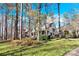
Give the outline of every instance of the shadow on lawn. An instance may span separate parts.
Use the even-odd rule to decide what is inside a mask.
[[[17,56],[16,53],[19,53],[18,56],[22,56],[22,55],[29,55],[30,54],[30,55],[34,55],[35,54],[36,55],[36,54],[41,52],[41,55],[45,50],[46,52],[51,52],[51,51],[57,50],[57,51],[60,50],[60,48],[63,48],[64,49],[64,48],[73,47],[73,49],[79,46],[79,45],[77,45],[75,44],[75,45],[68,45],[68,47],[65,47],[63,44],[62,46],[56,46],[54,47],[51,44],[41,44],[36,46],[28,47],[27,46],[22,46],[23,47],[17,48],[18,49],[8,50],[9,51],[3,52],[3,53],[0,53],[0,56],[10,56],[11,55],[11,56]],[[29,49],[32,49],[32,48],[37,48],[37,50],[34,51],[31,51],[31,52],[24,52],[24,51],[28,51]],[[38,48],[42,47],[43,45],[46,45],[44,47],[38,50]],[[66,54],[68,52],[68,50],[67,51],[63,51],[66,52],[63,55]],[[47,47],[46,46],[50,46],[49,48]],[[24,53],[22,53],[23,51]],[[52,55],[52,53],[51,54]],[[44,48],[45,47],[45,48]]]
[[[21,56],[25,54],[20,53],[27,50],[28,50],[32,48],[37,48],[42,46],[44,44],[39,44],[41,45],[35,46],[28,48],[25,46],[23,46],[23,47],[12,50],[9,50],[3,53],[0,53],[0,56],[6,56],[10,55],[8,56],[12,55],[10,56],[15,56],[15,53],[19,53],[20,52],[19,56],[20,55]],[[32,52],[30,53],[32,54],[37,53],[39,51],[34,51]],[[40,49],[40,51],[46,50],[44,51],[48,50],[52,50],[50,49]],[[47,44],[45,45],[50,45],[48,44]],[[27,53],[26,54],[27,56]]]
[[[5,56],[10,55],[14,56],[15,53],[20,52],[26,50],[26,47],[20,47],[22,48],[11,50],[7,51],[3,53],[0,53],[0,56]]]
[[[28,48],[27,46],[24,46],[20,48],[14,49],[14,48],[11,50],[5,51],[7,52],[0,53],[0,56],[9,56],[7,55],[12,56],[16,56],[15,53],[19,53],[20,52],[20,54],[18,55],[22,56],[23,54],[21,52],[23,52],[30,49],[35,48],[41,47],[41,46],[46,44],[40,44],[41,45],[32,46]],[[47,44],[46,45],[50,45],[51,44]],[[37,52],[37,51],[36,50],[36,52]],[[35,53],[35,52],[34,51],[34,53]]]
[[[23,52],[23,51],[33,48],[38,48],[38,47],[43,45],[39,45],[37,46],[33,46],[28,48],[25,46],[23,46],[23,47],[12,50],[7,51],[3,53],[0,53],[0,56],[5,56],[10,55],[8,56],[12,55],[10,56],[15,56],[15,53]],[[20,56],[22,56],[22,53],[20,53]]]
[[[35,46],[28,48],[26,46],[12,50],[7,51],[3,53],[0,53],[0,56],[7,56],[8,55],[15,56],[15,53],[20,53],[19,56],[31,54],[32,55],[38,52],[38,53],[41,51],[49,51],[57,49],[57,47],[55,48],[56,47],[52,48],[54,47],[40,49],[39,52],[38,50],[27,53],[27,52],[23,54],[20,52],[23,52],[30,49],[35,48],[41,47],[43,44],[40,45],[36,46]],[[45,47],[49,45],[52,45],[50,44],[46,44]]]

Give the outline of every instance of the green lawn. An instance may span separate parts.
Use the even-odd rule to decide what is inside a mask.
[[[79,47],[79,40],[51,40],[53,41],[48,41],[48,42],[42,45],[34,47],[28,46],[17,46],[15,47],[11,46],[9,42],[5,43],[0,43],[0,55],[14,55],[12,56],[17,55],[19,56],[22,55],[26,56],[24,55],[31,56],[61,56],[68,52],[77,47]]]

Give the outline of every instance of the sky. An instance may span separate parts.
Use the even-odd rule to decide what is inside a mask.
[[[60,3],[60,13],[61,15],[66,12],[71,13],[79,13],[79,3]],[[56,13],[56,12],[55,11],[55,13]]]
[[[78,8],[79,10],[79,3],[60,3],[60,14],[63,14],[65,12],[71,12],[71,10],[76,9],[77,9],[76,12],[79,13]],[[58,14],[58,10],[57,5],[58,7],[57,3],[51,3],[53,4],[48,4],[48,8],[47,8],[49,12],[54,12],[54,14]],[[43,14],[45,12],[45,8],[43,6],[42,11]],[[32,5],[33,9],[35,9],[36,5],[35,7],[35,3],[33,7]],[[44,6],[44,3],[41,5]]]
[[[68,13],[72,13],[79,14],[79,3],[60,3],[60,15],[61,19],[60,17],[61,21],[62,22],[63,20],[62,21],[63,18],[63,14],[67,12]],[[44,14],[53,13],[57,20],[58,14],[58,4],[56,3],[49,3],[48,2],[47,7],[45,11],[44,3],[42,3],[41,13]],[[5,5],[3,6],[4,5],[0,3],[0,6],[1,6],[4,8],[5,9],[1,9],[1,7],[0,8],[0,14],[2,14],[7,10]],[[35,3],[32,4],[32,9],[35,10],[37,6],[37,4]],[[16,10],[12,9],[14,10],[10,11],[10,15],[11,14],[15,15],[16,14]],[[61,22],[61,24],[62,26],[63,24]],[[58,24],[57,21],[56,24]],[[25,13],[24,11],[23,14]],[[5,4],[5,3],[4,2],[4,4]]]
[[[79,13],[79,4],[77,3],[60,3],[60,12],[61,16],[64,12],[71,12],[71,10],[76,9],[77,9],[75,13]],[[50,12],[56,14],[54,15],[58,14],[58,12],[57,3],[48,3],[47,6],[48,6],[47,9],[48,13],[47,11],[48,14]],[[1,9],[0,7],[0,13],[4,13],[6,10],[6,6],[3,6],[1,3],[0,6],[1,6],[5,9]],[[45,14],[45,10],[44,3],[42,3],[42,7],[41,10],[42,14]],[[32,5],[32,9],[35,10],[37,5],[38,4],[34,3]],[[15,9],[14,11],[13,9],[11,13],[15,13]],[[4,2],[4,4],[5,4],[5,3]]]

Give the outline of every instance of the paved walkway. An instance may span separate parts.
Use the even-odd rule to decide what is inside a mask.
[[[75,49],[64,55],[67,56],[79,56],[79,47]]]

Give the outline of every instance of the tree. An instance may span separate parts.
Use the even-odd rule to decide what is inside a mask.
[[[46,37],[47,35],[47,29],[46,22],[47,16],[46,14],[45,16],[45,27]],[[45,4],[45,11],[47,15],[47,5],[47,4]]]
[[[21,6],[20,13],[20,41],[22,38],[22,25],[23,15],[22,11],[23,13],[23,3],[21,3],[21,4],[20,8]]]
[[[26,8],[28,12],[28,20],[29,18],[28,23],[28,27],[29,37],[31,37],[31,16],[32,12],[31,14],[32,9],[31,5],[32,7],[32,4],[26,4],[26,7],[28,8]]]
[[[58,3],[58,18],[59,22],[58,20],[59,26],[59,37],[61,37],[61,32],[60,28],[61,30],[60,25],[60,3]]]
[[[7,40],[7,12],[5,15],[5,40]]]
[[[12,14],[11,26],[11,40],[13,40],[13,16]]]
[[[2,15],[2,40],[4,40],[4,15]]]
[[[66,26],[68,23],[70,26],[70,18],[69,13],[66,12],[63,14],[64,18],[64,25]]]
[[[39,41],[40,37],[40,19],[41,7],[41,3],[39,3],[38,6],[38,14],[37,25],[37,41]]]
[[[18,39],[18,3],[16,3],[16,16],[15,23],[14,28],[15,26],[14,31],[14,40],[17,39]]]

